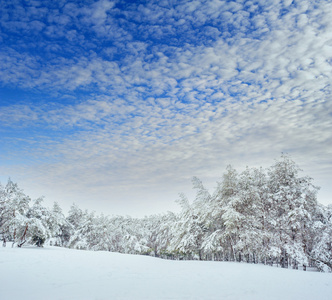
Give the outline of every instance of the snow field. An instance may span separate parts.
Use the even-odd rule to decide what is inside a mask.
[[[82,300],[99,299],[199,299],[253,299],[257,300],[280,299],[286,300],[291,299],[322,299],[330,300],[332,293],[332,275],[327,273],[307,272],[274,268],[268,266],[239,263],[196,261],[173,261],[144,256],[127,255],[118,253],[83,251],[55,247],[35,248],[7,248],[0,248],[0,299],[4,300],[11,299],[60,299],[78,299]]]

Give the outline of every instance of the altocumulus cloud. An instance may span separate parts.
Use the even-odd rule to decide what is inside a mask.
[[[190,178],[195,175],[201,178],[208,186],[213,187],[228,163],[240,169],[246,166],[269,166],[281,152],[288,152],[300,166],[322,186],[318,199],[326,204],[331,202],[329,181],[332,173],[332,110],[331,87],[332,63],[332,5],[329,1],[175,1],[82,1],[78,3],[67,1],[5,1],[0,8],[1,35],[0,64],[1,93],[0,98],[1,173],[3,182],[9,175],[25,188],[26,192],[36,195],[44,194],[49,202],[55,200],[67,207],[74,201],[86,208],[113,213],[140,215],[174,209],[174,201],[180,191],[190,193]]]

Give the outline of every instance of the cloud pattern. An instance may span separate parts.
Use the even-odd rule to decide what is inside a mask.
[[[43,191],[47,198],[81,202],[101,210],[106,209],[119,213],[163,211],[171,206],[179,191],[188,191],[191,176],[197,175],[212,186],[229,162],[241,168],[247,165],[267,165],[283,151],[290,153],[297,162],[322,185],[321,202],[329,203],[331,191],[328,182],[332,173],[332,111],[331,86],[332,64],[332,5],[329,1],[290,0],[248,1],[105,1],[15,1],[3,1],[0,7],[0,98],[1,173],[17,177],[28,186]]]

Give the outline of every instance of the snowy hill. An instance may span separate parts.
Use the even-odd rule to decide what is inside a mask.
[[[0,248],[0,299],[72,299],[108,299],[224,299],[260,299],[264,300],[273,299],[309,299],[331,299],[332,291],[332,275],[327,273],[307,272],[268,267],[269,266],[238,263],[195,261],[173,261],[144,256],[138,256],[107,252],[81,251],[55,247],[35,248],[7,248]]]

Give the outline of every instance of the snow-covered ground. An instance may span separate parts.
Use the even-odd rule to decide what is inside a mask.
[[[189,261],[172,261],[143,256],[126,255],[117,253],[81,251],[54,247],[36,248],[12,248],[8,246],[0,249],[0,299],[4,300],[29,299],[105,299],[109,300],[118,299],[214,299],[253,299],[257,300],[282,299],[302,299],[332,299],[332,274],[281,269],[262,265],[256,265],[240,263]]]

